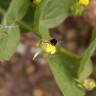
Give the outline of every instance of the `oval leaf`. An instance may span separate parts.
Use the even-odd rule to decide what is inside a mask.
[[[84,96],[84,92],[77,87],[75,83],[74,76],[72,75],[75,71],[75,74],[77,70],[75,69],[78,69],[77,64],[77,60],[72,57],[69,56],[66,52],[65,50],[65,52],[60,51],[54,55],[50,56],[49,59],[49,65],[51,69],[53,74],[56,81],[64,96]]]
[[[1,61],[6,60],[7,60],[12,56],[15,51],[17,47],[18,41],[19,43],[20,35],[20,30],[17,28],[14,29],[14,28],[10,30],[7,30],[7,33],[6,31],[0,31],[0,37],[1,35],[0,40],[0,59]],[[1,32],[5,33],[3,34],[1,34]]]
[[[81,60],[80,67],[78,73],[78,78],[79,80],[83,80],[88,77],[89,77],[92,72],[93,69],[91,61],[91,57],[96,49],[96,37],[92,42],[88,48],[85,52]]]
[[[35,23],[36,31],[39,32],[40,32],[41,36],[46,38],[49,34],[48,35],[48,30],[46,33],[46,29],[47,30],[50,28],[55,27],[63,22],[66,17],[69,16],[69,11],[70,7],[74,4],[75,0],[42,0],[42,2],[38,8],[37,9],[35,15]]]
[[[12,0],[12,1],[8,9],[7,13],[6,13],[2,22],[2,24],[0,28],[1,28],[0,33],[0,60],[7,60],[12,56],[15,51],[20,38],[20,32],[19,27],[16,23],[17,21],[22,19],[24,16],[27,10],[28,6],[29,5],[28,0]]]

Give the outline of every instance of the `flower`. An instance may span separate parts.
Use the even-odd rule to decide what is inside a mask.
[[[89,4],[89,0],[79,0],[79,4],[87,6]]]
[[[34,54],[33,59],[33,60],[43,51],[47,53],[54,54],[56,51],[56,46],[55,45],[57,44],[57,40],[56,39],[52,39],[48,41],[44,40],[40,40],[40,41],[36,43],[36,46],[39,48],[37,52]]]
[[[88,78],[83,81],[83,85],[85,88],[86,89],[90,91],[91,90],[96,87],[96,83],[94,79]]]
[[[85,88],[84,89],[89,91],[93,90],[96,86],[96,81],[94,79],[90,78],[87,78],[81,81],[79,81],[75,79],[76,82],[78,82],[78,86],[81,88]]]
[[[56,39],[52,39],[48,41],[42,41],[41,44],[41,48],[47,53],[54,54],[56,51],[56,46],[55,45],[57,44],[57,40]]]
[[[40,4],[41,0],[33,0],[33,4],[38,5]]]
[[[56,47],[53,45],[49,43],[46,43],[46,46],[44,47],[44,51],[48,53],[53,54],[56,52]]]

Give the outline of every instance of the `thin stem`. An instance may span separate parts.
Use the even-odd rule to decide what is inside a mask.
[[[80,60],[82,56],[83,55],[77,55],[69,51],[65,50],[62,48],[60,48],[60,50],[69,56],[70,56],[76,59]]]
[[[31,31],[32,31],[32,28],[27,24],[23,21],[19,20],[16,22],[23,26],[27,29]]]
[[[23,26],[25,27],[23,28],[27,28],[26,29],[31,31],[32,33],[33,31],[32,27],[27,24],[22,20],[18,20],[17,23],[18,23]],[[41,37],[35,32],[33,33],[37,35],[35,36]]]

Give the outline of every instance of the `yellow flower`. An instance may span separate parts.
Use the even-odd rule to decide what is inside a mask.
[[[79,81],[75,79],[76,82],[78,82],[78,87],[83,88],[86,90],[90,91],[94,89],[96,86],[96,81],[94,79],[90,78],[87,78],[81,81]]]
[[[56,52],[56,47],[53,45],[49,43],[46,43],[46,46],[44,47],[44,51],[48,53],[53,54]]]
[[[42,41],[40,45],[40,46],[44,52],[45,51],[47,53],[54,54],[56,52],[56,48],[57,40],[56,39],[52,39],[48,41]]]
[[[83,85],[85,88],[86,89],[90,91],[91,90],[96,87],[96,83],[94,79],[88,78],[83,81]]]
[[[79,4],[87,6],[88,5],[90,1],[88,0],[79,0]]]
[[[46,40],[43,41],[41,40],[36,43],[36,46],[39,48],[35,54],[34,53],[33,60],[43,51],[45,51],[47,53],[54,54],[56,51],[56,47],[55,46],[57,42],[57,40],[56,39],[52,39],[49,41],[44,41]]]
[[[38,5],[40,4],[41,0],[33,0],[33,4]]]

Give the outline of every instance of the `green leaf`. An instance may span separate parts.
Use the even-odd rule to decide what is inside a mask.
[[[34,5],[33,7],[31,3],[28,9],[26,14],[23,19],[18,22],[18,23],[20,26],[22,32],[29,31],[30,31],[36,34],[37,35],[39,35],[35,33],[34,28],[34,15],[36,8]]]
[[[28,8],[29,4],[28,0],[12,0],[12,1],[8,9],[8,11],[5,16],[4,18],[7,18],[3,20],[3,24],[4,23],[9,25],[17,21],[22,19],[25,15]],[[7,21],[6,22],[6,20],[7,20]]]
[[[68,15],[69,17],[69,11],[70,7],[74,4],[75,0],[42,0],[42,2],[38,8],[37,9],[35,15],[35,23],[36,31],[39,32],[40,32],[41,36],[45,38],[49,36],[48,31],[46,31],[50,28],[55,27],[62,23],[66,18]]]
[[[96,49],[96,37],[92,42],[88,48],[85,52],[81,60],[80,67],[78,73],[78,79],[81,80],[85,79],[85,78],[89,77],[92,72],[93,69],[91,61],[91,57],[95,51]]]
[[[33,29],[34,27],[33,28],[34,20],[34,15],[36,7],[34,7],[30,5],[26,14],[23,19],[24,22],[29,26],[30,25]]]
[[[12,56],[16,49],[20,39],[20,32],[19,28],[15,28],[5,31],[0,31],[0,32],[4,32],[2,33],[4,34],[0,33],[0,59],[1,61],[10,59],[11,55]]]
[[[91,39],[92,42],[96,37],[96,28],[94,30],[93,28]]]
[[[96,90],[93,91],[91,96],[96,96]]]
[[[92,76],[96,77],[96,66],[94,66]]]
[[[64,96],[84,96],[84,92],[76,86],[75,81],[76,80],[74,80],[76,76],[73,75],[76,75],[76,72],[78,68],[78,59],[74,58],[74,56],[71,56],[62,49],[63,50],[60,50],[54,55],[49,56],[48,62],[49,60],[49,65],[51,69],[55,79]]]
[[[29,3],[28,0],[12,0],[12,1],[9,7],[7,12],[4,17],[2,21],[2,25],[0,27],[1,28],[0,33],[0,60],[6,60],[10,59],[13,54],[15,52],[18,42],[19,44],[20,36],[20,31],[19,27],[16,23],[17,21],[22,19],[26,13],[26,12],[28,8]]]
[[[5,10],[7,10],[8,7],[11,1],[12,0],[0,0],[0,7],[4,9]]]

